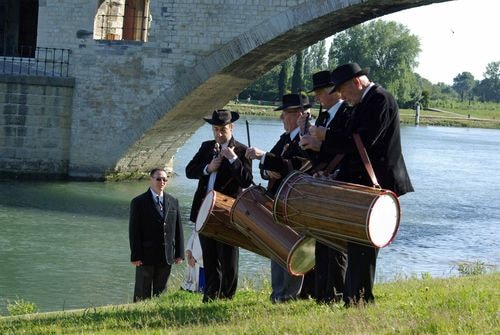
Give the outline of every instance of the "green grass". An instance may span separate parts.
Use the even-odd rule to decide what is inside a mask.
[[[234,300],[202,304],[200,295],[182,291],[167,293],[158,298],[141,303],[73,311],[0,318],[0,334],[496,334],[500,333],[499,312],[500,290],[500,272],[477,275],[471,275],[442,279],[434,279],[427,276],[400,279],[389,283],[377,284],[375,288],[376,304],[347,309],[339,305],[317,305],[313,300],[302,300],[284,304],[273,305],[269,301],[269,286],[260,289],[239,289]]]

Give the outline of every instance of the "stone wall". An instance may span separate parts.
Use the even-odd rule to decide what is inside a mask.
[[[3,115],[0,119],[0,175],[17,176],[44,176],[44,178],[64,178],[68,173],[71,127],[72,101],[73,96],[74,78],[60,78],[25,76],[7,75],[0,75],[0,111]]]

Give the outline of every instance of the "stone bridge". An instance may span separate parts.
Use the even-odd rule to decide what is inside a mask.
[[[0,135],[0,171],[31,174],[37,173],[87,179],[101,179],[106,173],[119,172],[129,173],[146,171],[152,166],[168,166],[179,148],[202,123],[201,117],[224,105],[237,94],[270,69],[307,46],[359,23],[397,11],[447,0],[195,0],[134,0],[92,0],[41,0],[32,2],[38,5],[37,46],[69,49],[71,53],[69,71],[70,82],[55,84],[65,88],[72,87],[72,92],[62,94],[70,99],[62,108],[68,112],[51,115],[50,125],[58,136],[45,146],[47,134],[40,131],[47,126],[39,123],[47,109],[34,108],[30,103],[33,97],[45,94],[43,90],[33,93],[29,90],[42,84],[32,83],[21,75],[12,82],[12,76],[2,76],[5,85],[1,105],[11,117],[0,122],[4,130]],[[142,20],[133,22],[135,15],[129,12],[133,6]]]

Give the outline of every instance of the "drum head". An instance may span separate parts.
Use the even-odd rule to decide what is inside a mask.
[[[377,198],[372,206],[367,225],[368,229],[368,235],[374,246],[381,248],[392,242],[398,230],[400,221],[400,209],[399,202],[395,194],[387,192],[381,195]]]
[[[196,232],[200,232],[207,221],[208,217],[209,217],[214,206],[215,202],[216,193],[213,191],[211,191],[207,193],[207,194],[200,207],[197,217],[195,225]]]
[[[315,265],[315,249],[316,239],[309,237],[304,237],[298,241],[289,254],[287,262],[288,272],[294,275],[302,275],[306,273],[312,269]]]

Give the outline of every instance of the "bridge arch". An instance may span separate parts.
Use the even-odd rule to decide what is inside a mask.
[[[365,21],[394,12],[439,1],[306,1],[273,16],[233,38],[221,47],[205,57],[192,68],[187,68],[178,76],[191,79],[189,84],[183,85],[182,98],[176,103],[171,103],[168,98],[174,94],[179,94],[178,88],[167,88],[152,105],[169,106],[168,111],[149,129],[145,133],[143,137],[133,144],[125,155],[117,164],[117,170],[126,171],[129,166],[139,166],[147,162],[152,166],[164,164],[173,158],[178,147],[202,124],[201,117],[208,114],[211,110],[222,107],[237,94],[269,70],[302,49],[338,32]],[[145,157],[144,153],[150,148],[152,153],[163,145],[164,155],[159,162]],[[173,134],[174,140],[167,144],[164,140],[164,134]]]
[[[50,90],[39,88],[41,80],[35,80],[28,88],[33,93],[27,96],[24,78],[19,78],[15,91],[4,84],[9,101],[18,101],[19,117],[11,117],[0,134],[0,148],[4,154],[0,160],[0,170],[31,173],[67,175],[71,178],[98,179],[111,172],[133,173],[146,171],[152,167],[170,165],[177,150],[202,123],[202,116],[209,115],[213,109],[219,108],[269,70],[300,50],[349,27],[374,18],[405,9],[450,0],[274,0],[266,1],[244,0],[204,1],[192,2],[171,0],[139,1],[149,4],[147,36],[132,39],[118,33],[108,40],[95,32],[95,17],[104,1],[59,0],[39,2],[37,34],[37,46],[48,48],[63,48],[71,54],[69,75],[72,80],[63,91],[57,81]],[[55,129],[57,135],[42,140],[38,137]],[[5,105],[4,110],[10,113],[15,107]],[[39,105],[50,101],[56,108]],[[40,92],[50,92],[53,96],[40,96]],[[53,112],[47,116],[47,107]],[[121,0],[112,3],[128,3]]]
[[[287,9],[269,18],[235,37],[202,59],[193,68],[186,68],[177,75],[185,79],[190,78],[189,83],[183,84],[181,93],[178,87],[166,88],[152,104],[158,106],[167,106],[168,111],[137,141],[129,149],[122,159],[117,163],[116,170],[125,171],[133,166],[145,168],[166,163],[174,156],[177,149],[202,123],[201,117],[208,114],[211,110],[223,106],[233,97],[273,67],[305,47],[345,29],[370,19],[413,7],[440,1],[307,1]],[[164,153],[160,161],[147,157],[147,151],[158,158],[154,151],[163,148]],[[174,104],[169,97],[180,94],[182,98]],[[165,133],[173,137],[170,142],[164,142]]]

